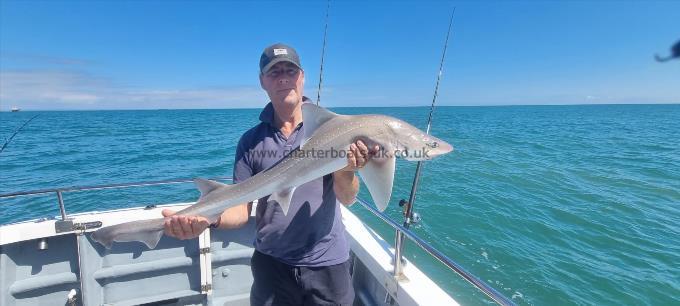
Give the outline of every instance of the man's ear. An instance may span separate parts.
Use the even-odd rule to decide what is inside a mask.
[[[264,90],[266,90],[263,83],[263,75],[261,72],[259,75],[259,79],[261,87]]]

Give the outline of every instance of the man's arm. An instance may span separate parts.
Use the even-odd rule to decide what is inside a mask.
[[[333,187],[337,198],[343,205],[348,206],[352,205],[356,201],[356,197],[358,193],[359,189],[359,180],[353,171],[341,170],[333,173]]]
[[[220,217],[216,222],[217,228],[226,229],[231,229],[240,228],[248,222],[252,207],[252,202],[247,202],[230,208],[224,211]]]
[[[210,226],[209,220],[201,216],[177,216],[175,211],[168,209],[163,209],[162,214],[166,219],[164,225],[164,231],[166,235],[177,238],[182,240],[187,239],[192,239],[198,237],[204,230]],[[216,223],[218,228],[229,229],[239,228],[247,223],[250,215],[251,203],[243,203],[225,210],[218,219]]]
[[[359,180],[355,172],[356,171],[362,168],[379,149],[377,145],[370,152],[363,141],[359,140],[355,143],[350,145],[350,150],[347,155],[348,159],[348,165],[344,168],[333,173],[334,183],[334,191],[338,200],[343,204],[347,206],[352,205],[356,200],[359,189]]]

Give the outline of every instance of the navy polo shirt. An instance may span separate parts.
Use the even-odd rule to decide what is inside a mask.
[[[343,263],[349,259],[349,247],[341,217],[340,205],[333,190],[333,178],[330,174],[297,187],[293,195],[287,216],[283,214],[281,207],[275,202],[267,203],[269,196],[259,199],[256,211],[256,238],[254,244],[258,251],[274,257],[287,264],[299,266],[328,266]],[[278,128],[274,127],[274,109],[272,104],[268,103],[260,114],[260,123],[243,134],[237,148],[233,173],[234,183],[239,183],[262,171],[269,169],[284,157],[286,153],[300,146],[304,136],[304,126],[301,122],[289,137],[285,137]]]

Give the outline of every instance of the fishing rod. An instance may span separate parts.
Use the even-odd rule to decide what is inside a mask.
[[[421,177],[422,162],[418,160],[408,202],[402,202],[401,205],[405,205],[404,210],[404,221],[403,226],[408,229],[413,221],[413,205],[416,199],[416,193],[419,183],[420,175]],[[439,86],[443,72],[443,66],[451,30],[453,18],[455,13],[455,6],[450,16],[450,20],[443,51],[438,73],[433,97],[427,123],[426,134],[430,133],[433,114],[438,93]],[[403,246],[403,236],[398,232],[396,239],[395,258],[401,259],[401,253]],[[402,269],[401,264],[401,260],[395,260],[395,276],[401,274]]]
[[[319,77],[317,96],[316,105],[319,106],[320,100],[320,96],[322,85],[323,68],[325,51],[327,38],[328,19],[330,4],[330,0],[328,0],[327,5],[325,21],[324,35],[323,40],[323,46],[322,48],[321,59]]]
[[[6,140],[0,149],[0,153],[2,153],[4,150],[18,133],[30,122],[39,115],[35,115],[29,119],[22,124],[19,128],[15,130],[13,134]]]
[[[516,305],[492,287],[460,267],[454,271],[484,293],[495,302],[501,305]],[[400,206],[404,206],[404,220],[403,227],[408,230],[414,218],[413,209],[413,205],[416,199],[416,193],[419,183],[422,167],[422,162],[418,160],[408,202],[400,200]],[[451,31],[453,19],[455,12],[455,6],[451,14],[448,28],[441,59],[434,92],[427,123],[426,134],[430,134],[432,119],[441,79],[443,72],[443,67]],[[403,267],[402,266],[402,257],[404,234],[400,231],[396,231],[395,244],[394,276],[398,278],[402,276]]]

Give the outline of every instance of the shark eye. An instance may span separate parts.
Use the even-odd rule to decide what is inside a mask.
[[[430,143],[425,144],[429,147],[432,148],[436,148],[440,145],[435,141],[434,141]]]

